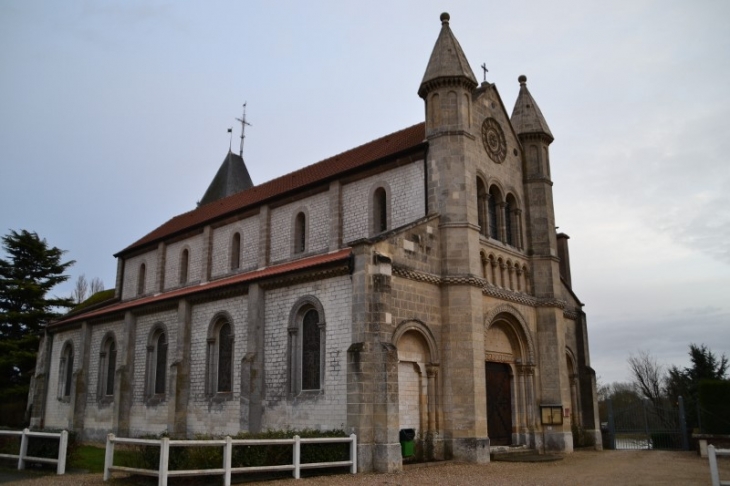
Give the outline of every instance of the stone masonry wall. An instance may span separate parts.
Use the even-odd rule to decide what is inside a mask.
[[[329,219],[330,215],[329,208],[329,193],[323,192],[272,210],[271,215],[270,261],[274,263],[293,257],[294,221],[295,217],[299,211],[304,210],[306,217],[306,237],[305,254],[320,252],[327,250],[329,244],[330,230]]]
[[[63,346],[69,340],[73,343],[74,359],[73,367],[74,373],[81,369],[82,365],[81,360],[81,351],[80,347],[81,339],[81,335],[80,330],[75,329],[54,334],[51,355],[51,361],[48,382],[48,390],[46,402],[45,417],[45,426],[49,428],[70,428],[71,407],[69,399],[73,397],[73,387],[72,385],[71,396],[59,400],[59,384],[60,372],[59,368]]]
[[[107,322],[91,326],[91,339],[89,364],[88,369],[83,371],[87,374],[87,389],[86,412],[84,420],[85,437],[100,440],[104,438],[106,434],[112,431],[113,411],[113,404],[100,401],[98,393],[100,373],[104,371],[100,369],[100,356],[102,341],[109,332],[113,333],[117,348],[117,358],[115,368],[119,366],[121,352],[120,347],[120,341],[123,331],[123,321]]]
[[[388,228],[394,228],[404,225],[425,215],[423,161],[418,161],[345,185],[342,189],[343,239],[345,243],[358,239],[372,236],[372,195],[376,187],[388,185],[390,192],[390,206]]]
[[[263,428],[282,429],[287,427],[324,429],[341,428],[346,424],[347,398],[346,366],[347,350],[351,342],[351,309],[352,287],[349,275],[267,291],[265,309],[265,364],[266,394],[264,408]],[[287,345],[290,314],[296,301],[303,296],[315,296],[323,306],[326,331],[324,356],[325,362],[322,391],[318,394],[307,392],[291,398],[287,390],[288,354]]]
[[[243,271],[255,269],[257,264],[259,237],[259,216],[252,217],[213,229],[212,248],[211,278],[217,278],[223,276],[231,272],[230,267],[230,256],[232,237],[235,232],[239,232],[241,236],[241,253],[239,271]]]
[[[145,283],[145,293],[149,293],[153,291],[155,283],[157,263],[157,249],[153,250],[131,258],[124,262],[124,277],[122,295],[121,299],[126,300],[132,298],[137,297],[138,274],[141,264],[145,263],[146,268]]]
[[[184,249],[188,249],[188,268],[187,281],[181,285],[199,282],[202,278],[203,262],[205,257],[203,254],[203,234],[198,234],[190,238],[170,244],[166,247],[164,288],[165,290],[181,286],[180,275],[180,270],[181,256]]]
[[[135,333],[134,365],[133,376],[133,399],[130,414],[130,433],[134,436],[146,434],[157,434],[166,430],[168,426],[168,411],[170,383],[170,366],[176,353],[177,333],[177,310],[162,312],[138,316]],[[166,330],[168,346],[167,355],[166,386],[166,393],[165,400],[158,404],[148,406],[145,402],[145,388],[147,376],[147,347],[153,326],[158,323],[162,324]]]
[[[194,305],[192,311],[192,332],[190,364],[191,373],[190,398],[187,410],[188,416],[188,436],[199,434],[207,434],[220,435],[237,433],[240,429],[241,360],[246,354],[248,308],[246,295],[228,298]],[[233,390],[227,400],[215,400],[206,395],[206,377],[207,343],[209,328],[216,316],[222,312],[229,317],[234,335],[232,386]]]

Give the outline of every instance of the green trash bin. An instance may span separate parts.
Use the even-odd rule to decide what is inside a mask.
[[[414,456],[415,442],[415,429],[409,428],[411,429],[401,429],[399,433],[399,440],[400,438],[402,456],[403,458],[410,457]]]

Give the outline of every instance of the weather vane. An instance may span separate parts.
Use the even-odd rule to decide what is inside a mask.
[[[240,122],[242,127],[241,131],[240,142],[240,150],[239,155],[242,159],[243,148],[245,135],[245,125],[251,126],[251,124],[246,121],[246,111],[247,101],[243,105],[243,113],[242,118],[236,118],[236,120]]]
[[[483,71],[484,78],[484,82],[486,82],[486,74],[488,71],[487,66],[486,68],[486,63],[483,63],[481,66],[481,67]]]

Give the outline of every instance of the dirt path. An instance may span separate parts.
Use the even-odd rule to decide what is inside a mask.
[[[478,465],[450,462],[426,466],[420,465],[406,467],[404,472],[396,474],[372,474],[324,476],[295,481],[291,479],[264,482],[267,486],[348,485],[486,485],[597,486],[601,485],[652,486],[672,485],[705,486],[710,484],[709,463],[692,452],[648,451],[578,451],[565,457],[562,461],[547,463],[517,463],[495,462],[485,465]],[[49,476],[16,477],[2,484],[25,486],[97,486],[113,484],[124,485],[135,484],[121,478],[110,483],[103,483],[100,474],[71,474],[63,477]],[[730,460],[723,458],[720,462],[720,477],[730,481]],[[10,477],[6,474],[0,477],[7,481]],[[216,478],[211,484],[222,484]],[[183,483],[171,481],[171,485]]]

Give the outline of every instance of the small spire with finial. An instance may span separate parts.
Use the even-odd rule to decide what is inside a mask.
[[[450,20],[450,16],[449,13],[445,12],[444,12],[440,15],[440,19],[442,23],[442,25],[448,25]]]
[[[527,84],[526,83],[527,79],[525,75],[521,75],[518,77],[518,81],[522,87],[523,86]]]

